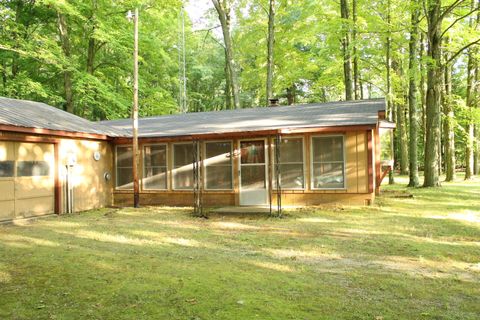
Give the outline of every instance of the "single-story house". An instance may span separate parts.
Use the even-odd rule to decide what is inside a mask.
[[[395,125],[385,119],[385,99],[368,100],[192,113],[143,118],[139,120],[140,186],[140,204],[189,206],[193,204],[194,184],[200,185],[204,205],[213,206],[265,205],[275,200],[278,180],[281,188],[282,203],[288,205],[313,205],[331,203],[364,205],[372,203],[379,190],[382,174],[382,159],[390,155],[390,134],[380,140],[383,131],[389,133]],[[79,211],[114,205],[121,206],[133,204],[133,197],[131,120],[92,122],[42,103],[0,97],[0,209],[0,221],[46,214]]]

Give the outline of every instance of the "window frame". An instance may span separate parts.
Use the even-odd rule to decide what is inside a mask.
[[[231,140],[214,140],[204,141],[201,146],[202,150],[202,157],[203,183],[203,187],[205,191],[213,191],[213,192],[217,191],[221,192],[222,191],[233,191],[235,187],[234,184],[234,149],[234,141],[230,139]],[[206,147],[207,143],[220,143],[222,142],[229,142],[230,144],[230,152],[231,156],[230,160],[231,174],[231,183],[232,187],[229,189],[213,189],[207,188],[207,165],[205,164],[206,156]]]
[[[193,147],[193,143],[194,142],[191,141],[187,142],[172,142],[171,145],[172,150],[171,153],[171,160],[172,165],[171,170],[172,182],[171,189],[174,191],[180,191],[189,192],[194,190],[194,185],[190,188],[176,188],[175,183],[175,175],[176,177],[175,168],[176,170],[175,163],[175,145],[192,145]],[[193,172],[193,162],[190,164],[192,165],[192,169],[191,169]]]
[[[345,138],[345,134],[330,134],[328,135],[312,135],[310,138],[310,186],[311,190],[347,190],[347,177],[346,173],[347,157]],[[343,162],[338,161],[332,162],[324,162],[327,163],[343,163],[343,187],[337,188],[339,187],[333,188],[315,188],[314,185],[314,151],[313,144],[314,138],[327,138],[342,137],[342,144]]]
[[[305,154],[306,153],[305,138],[304,136],[300,136],[297,135],[293,136],[281,136],[282,140],[285,139],[301,139],[302,143],[302,158],[303,180],[303,187],[301,188],[288,188],[281,186],[280,185],[281,190],[306,190],[307,188],[307,181],[306,174],[307,166]],[[272,158],[273,156],[272,162],[273,166],[272,167],[272,188],[276,189],[275,173],[275,171],[274,173],[276,163],[275,162],[276,158],[275,149],[275,142],[276,138],[274,137],[272,140]],[[282,164],[298,164],[298,162],[289,162],[287,163],[279,163]]]
[[[170,175],[169,160],[169,152],[168,143],[152,143],[150,144],[142,144],[141,152],[142,162],[142,174],[141,181],[142,181],[141,185],[142,191],[165,191],[169,190],[170,178],[169,180]],[[165,146],[166,157],[165,155],[166,162],[165,166],[166,170],[165,172],[166,186],[165,188],[145,188],[144,180],[146,177],[146,167],[145,162],[146,158],[145,153],[145,147],[150,147],[152,146]],[[162,167],[164,166],[153,166],[152,168],[158,167]]]
[[[118,164],[118,148],[130,148],[128,147],[132,148],[132,163],[131,167],[119,167],[122,168],[129,168],[133,170],[133,148],[132,146],[127,144],[123,145],[119,144],[121,145],[115,145],[115,190],[124,191],[130,191],[134,190],[133,185],[132,188],[119,188],[118,183],[118,176],[119,178],[118,169],[119,169]],[[133,180],[132,183],[134,182]]]

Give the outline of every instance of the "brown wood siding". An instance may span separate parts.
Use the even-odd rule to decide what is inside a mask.
[[[193,206],[193,192],[183,191],[165,191],[163,192],[142,192],[140,195],[140,205],[155,205],[178,206]],[[228,206],[235,205],[235,193],[232,192],[228,193],[214,193],[204,194],[203,201],[204,205],[209,206]],[[131,206],[133,203],[133,196],[132,192],[114,192],[114,202],[116,206]]]
[[[370,203],[374,200],[374,194],[323,193],[313,192],[295,192],[283,191],[282,196],[282,205],[287,206],[331,205],[329,204],[344,205],[366,205]],[[177,191],[179,192],[150,192],[148,193],[144,192],[140,194],[140,201],[141,205],[187,206],[193,206],[193,192]],[[203,200],[205,206],[215,207],[239,205],[236,201],[236,194],[232,192],[228,193],[205,193]],[[114,192],[114,201],[115,205],[120,207],[133,205],[133,196],[131,192]],[[275,207],[276,202],[276,194],[272,194],[272,200]]]

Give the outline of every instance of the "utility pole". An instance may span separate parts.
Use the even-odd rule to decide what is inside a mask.
[[[133,165],[132,172],[133,176],[134,198],[134,207],[137,208],[139,207],[139,188],[138,169],[139,161],[138,138],[138,19],[139,13],[137,7],[134,14],[132,15],[131,11],[128,12],[127,18],[130,20],[133,15],[134,26],[134,74],[133,97],[133,108],[132,112],[133,128],[132,147],[133,159]]]

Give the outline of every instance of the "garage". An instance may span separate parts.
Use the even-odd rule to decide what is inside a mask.
[[[7,141],[0,141],[0,220],[8,220],[20,218],[26,218],[54,213],[55,209],[55,164],[54,145],[49,143],[38,143]]]

